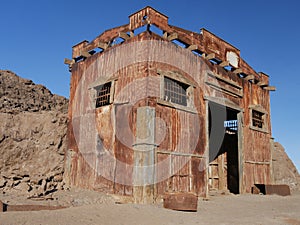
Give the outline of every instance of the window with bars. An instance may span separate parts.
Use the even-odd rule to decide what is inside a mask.
[[[98,85],[100,86],[95,87],[96,91],[96,108],[98,108],[102,106],[108,105],[110,104],[111,90],[112,84],[113,83],[109,82],[102,85]]]
[[[182,83],[176,80],[172,79],[168,77],[164,77],[164,100],[169,102],[185,106],[187,106],[187,90],[189,86],[189,85]]]
[[[252,110],[252,126],[259,128],[264,128],[264,113],[254,110]]]

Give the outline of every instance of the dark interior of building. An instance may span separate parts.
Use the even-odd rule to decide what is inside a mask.
[[[211,184],[210,188],[220,190],[224,189],[228,189],[231,193],[238,194],[239,192],[239,178],[238,169],[239,165],[238,154],[238,126],[237,113],[239,112],[232,109],[218,104],[213,103],[209,103],[209,161],[211,169],[211,176],[209,177],[211,180]]]

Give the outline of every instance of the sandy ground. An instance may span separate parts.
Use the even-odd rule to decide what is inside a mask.
[[[24,200],[24,197],[13,195],[0,195],[1,200],[10,204],[32,204],[55,205],[62,205],[69,206],[68,208],[57,210],[29,211],[25,212],[0,212],[0,225],[28,224],[32,225],[39,224],[68,224],[77,225],[96,224],[129,225],[158,224],[162,225],[181,224],[300,224],[300,192],[294,193],[290,196],[284,197],[275,195],[269,196],[245,194],[247,195],[223,195],[213,196],[207,201],[199,199],[197,212],[187,212],[175,211],[163,208],[161,203],[152,205],[122,204],[116,203],[116,198],[92,191],[74,190],[73,191],[61,192],[54,195],[54,200],[40,201]]]

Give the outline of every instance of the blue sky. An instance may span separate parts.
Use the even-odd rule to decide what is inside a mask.
[[[285,147],[288,154],[300,171],[300,122],[299,118],[300,76],[299,58],[300,46],[300,1],[296,0],[276,1],[262,1],[257,0],[247,1],[227,0],[203,1],[199,0],[173,1],[168,0],[154,1],[137,0],[133,1],[111,1],[45,0],[11,0],[1,2],[0,25],[0,69],[6,69],[14,71],[20,76],[31,79],[36,83],[44,84],[54,93],[68,97],[69,93],[70,74],[67,67],[63,62],[64,58],[71,58],[71,47],[82,40],[91,40],[107,29],[129,23],[127,16],[148,5],[153,7],[169,17],[169,23],[192,31],[199,32],[200,28],[205,28],[227,41],[241,50],[241,55],[257,72],[261,71],[270,75],[270,83],[277,87],[277,91],[271,93],[271,110],[273,137]]]

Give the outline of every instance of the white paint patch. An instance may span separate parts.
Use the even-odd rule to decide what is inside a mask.
[[[228,62],[229,60],[230,65],[236,68],[238,68],[239,61],[239,57],[235,52],[229,51],[226,53],[226,58]]]

